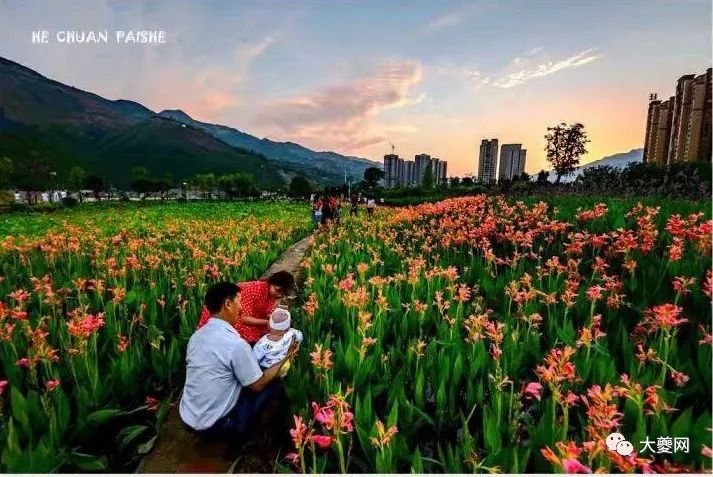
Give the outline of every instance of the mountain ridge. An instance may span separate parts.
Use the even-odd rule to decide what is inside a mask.
[[[643,162],[643,148],[635,148],[627,152],[616,153],[588,163],[580,165],[573,173],[566,176],[562,176],[561,182],[565,183],[572,182],[586,169],[603,166],[610,166],[618,169],[622,169],[631,163]],[[549,175],[548,179],[553,183],[556,179],[556,172],[553,170],[548,170]],[[535,174],[532,178],[536,178]]]
[[[196,121],[181,109],[165,110],[157,113],[137,101],[126,99],[111,100],[92,92],[83,90],[46,77],[35,70],[0,56],[0,132],[6,144],[0,144],[0,153],[27,155],[33,147],[35,153],[52,154],[53,167],[61,169],[63,158],[73,156],[73,146],[82,151],[79,162],[90,163],[99,168],[98,173],[111,173],[110,179],[126,185],[128,173],[113,176],[117,170],[114,164],[103,164],[98,158],[105,154],[114,161],[141,165],[141,147],[145,147],[154,165],[153,175],[175,174],[174,162],[167,157],[163,163],[156,151],[162,143],[185,160],[193,156],[193,170],[207,173],[214,164],[216,173],[250,171],[259,162],[264,162],[264,168],[285,182],[296,175],[303,175],[314,182],[323,185],[342,183],[345,173],[359,180],[368,166],[379,167],[378,163],[362,158],[342,155],[329,151],[314,151],[298,144],[277,142],[267,138],[260,139],[233,127]],[[156,137],[133,141],[129,134],[139,134],[142,126],[148,128]],[[232,172],[228,166],[217,154],[222,154],[236,161]],[[115,137],[116,151],[106,149],[106,137]],[[164,121],[184,126],[177,129],[167,127]],[[43,128],[50,128],[53,133],[43,138]],[[191,168],[181,167],[182,173],[191,173]],[[129,154],[129,157],[118,157],[119,152]],[[210,151],[203,148],[207,144],[211,144]],[[46,143],[61,138],[56,144]]]

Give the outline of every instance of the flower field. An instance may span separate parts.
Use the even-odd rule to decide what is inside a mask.
[[[340,228],[320,232],[305,265],[307,279],[303,291],[305,300],[295,325],[305,332],[305,349],[288,376],[287,388],[294,403],[293,450],[281,461],[298,471],[315,472],[591,472],[698,471],[711,468],[711,288],[711,213],[698,213],[695,204],[672,202],[642,205],[630,200],[596,201],[568,198],[529,204],[480,195],[402,209],[380,210],[374,219],[345,220]],[[629,456],[607,449],[606,438],[612,432],[620,432],[635,448]]]
[[[138,454],[147,452],[169,408],[172,395],[182,385],[185,346],[196,325],[207,284],[224,279],[237,281],[258,278],[283,249],[308,233],[310,221],[305,207],[285,204],[206,203],[141,206],[86,207],[80,210],[45,215],[5,216],[0,224],[0,448],[2,452],[0,472],[25,472],[131,470]]]

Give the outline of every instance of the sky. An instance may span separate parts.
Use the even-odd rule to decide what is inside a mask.
[[[673,94],[677,77],[711,67],[711,4],[709,0],[555,0],[499,1],[361,0],[218,1],[0,0],[0,56],[16,61],[58,81],[113,99],[137,100],[153,110],[182,109],[196,119],[231,126],[254,135],[381,161],[393,143],[396,153],[407,159],[424,152],[449,162],[449,175],[475,174],[480,140],[497,137],[501,143],[520,143],[528,150],[526,172],[534,173],[546,167],[543,138],[547,127],[562,122],[583,122],[591,141],[583,163],[643,146],[648,94],[656,91],[662,98]],[[110,44],[67,44],[56,42],[32,44],[32,30],[65,31],[109,30]],[[115,44],[113,37],[115,30],[165,30],[166,44]]]

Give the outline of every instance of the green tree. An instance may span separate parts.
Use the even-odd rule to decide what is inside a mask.
[[[587,152],[586,145],[589,141],[586,132],[582,123],[576,123],[569,125],[563,122],[553,127],[546,128],[548,132],[545,136],[546,144],[545,148],[547,161],[552,165],[557,174],[556,184],[560,183],[561,177],[571,174],[578,166],[580,157]]]
[[[13,169],[12,182],[17,188],[26,192],[27,202],[31,203],[35,202],[37,194],[47,190],[49,188],[51,180],[51,172],[47,161],[35,151],[31,151],[28,158],[19,162]]]
[[[312,192],[312,187],[308,180],[301,176],[295,176],[291,181],[289,188],[289,192],[290,196],[295,197],[300,197],[302,198],[309,197]]]
[[[376,167],[368,167],[364,172],[364,179],[368,187],[372,188],[377,186],[379,181],[385,176],[384,171]]]
[[[453,187],[457,187],[461,184],[461,180],[460,177],[451,177],[450,180],[450,186]]]
[[[0,158],[0,187],[7,187],[11,185],[14,166],[12,160],[8,157],[4,156]]]
[[[92,190],[94,196],[97,201],[101,201],[100,193],[106,190],[106,185],[104,179],[100,176],[96,174],[89,174],[86,179],[86,187]]]
[[[429,189],[433,188],[434,183],[434,179],[432,163],[428,163],[426,167],[422,178],[422,182],[421,186],[425,189]]]
[[[131,189],[136,192],[142,195],[144,199],[148,193],[157,190],[157,183],[152,179],[149,176],[148,170],[144,167],[138,167],[132,168],[132,174]]]
[[[215,174],[211,173],[201,174],[196,175],[195,180],[195,184],[203,194],[205,198],[212,199],[212,193],[216,186],[217,182]]]
[[[537,175],[536,183],[541,184],[546,184],[548,181],[549,176],[549,172],[545,171],[546,170],[541,170]]]
[[[162,200],[165,200],[166,192],[173,187],[173,180],[168,176],[153,181],[155,189],[159,191]]]
[[[73,166],[70,170],[68,174],[68,186],[70,191],[75,191],[78,195],[79,201],[82,202],[83,198],[81,190],[84,188],[86,181],[87,177],[87,173],[82,167],[78,166]]]
[[[238,197],[246,197],[254,195],[257,193],[257,188],[255,182],[254,176],[248,173],[240,172],[233,174],[233,186],[235,193]]]

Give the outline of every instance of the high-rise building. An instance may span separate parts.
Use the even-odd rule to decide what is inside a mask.
[[[651,95],[648,109],[643,162],[655,164],[669,164],[677,162],[711,161],[711,83],[712,71],[710,67],[704,74],[698,76],[692,75],[684,75],[677,81],[676,94],[665,101],[658,100],[656,94]]]
[[[438,158],[432,158],[431,166],[432,170],[433,184],[431,185],[437,185],[439,182],[439,173],[441,166],[441,160]]]
[[[478,169],[477,177],[479,182],[489,183],[495,181],[498,156],[498,140],[496,139],[489,140],[483,139],[480,146]]]
[[[524,171],[525,166],[526,150],[522,148],[522,144],[504,144],[501,146],[500,153],[498,179],[501,180],[512,180],[520,176]]]
[[[447,179],[447,161],[442,161],[441,164],[441,169],[439,173],[439,183],[445,183]]]
[[[446,180],[447,168],[447,162],[436,158],[432,158],[427,154],[419,154],[415,156],[415,161],[406,161],[395,154],[388,154],[384,156],[384,176],[383,183],[386,188],[404,187],[418,185],[422,183],[424,174],[429,165],[432,169],[434,184],[442,183]]]
[[[414,180],[415,184],[421,184],[423,179],[423,175],[427,167],[431,162],[431,157],[427,154],[423,153],[415,155],[415,165]]]
[[[415,169],[415,161],[406,161],[405,164],[406,173],[405,174],[405,181],[404,185],[409,186],[415,185],[414,173]]]
[[[434,159],[434,167],[433,171],[434,181],[435,184],[442,184],[446,181],[447,169],[447,162],[439,159]]]
[[[383,181],[386,188],[393,188],[398,186],[399,178],[399,164],[400,158],[395,154],[386,154],[384,157],[384,177]]]

